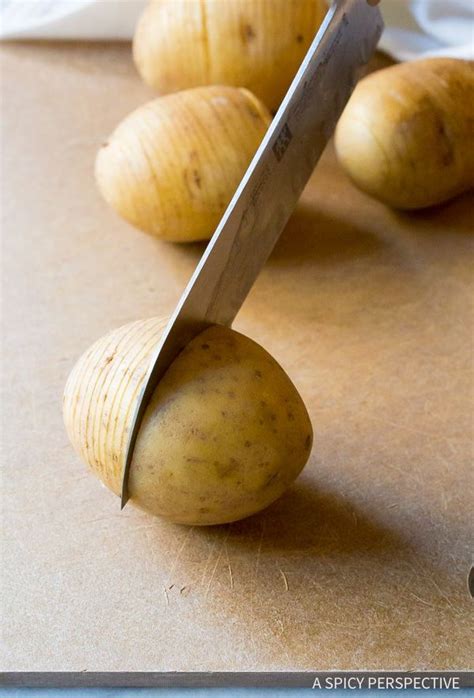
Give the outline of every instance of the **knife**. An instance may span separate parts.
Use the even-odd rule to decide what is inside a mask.
[[[230,326],[279,237],[320,157],[355,86],[361,67],[366,64],[375,49],[383,28],[383,22],[376,0],[337,0],[328,12],[260,146],[224,214],[177,306],[152,357],[149,370],[135,408],[129,432],[122,477],[121,508],[129,501],[128,476],[140,423],[153,392],[169,366],[183,348],[197,335],[212,324]]]

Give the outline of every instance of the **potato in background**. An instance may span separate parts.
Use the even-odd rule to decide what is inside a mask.
[[[358,84],[337,126],[335,140],[338,159],[349,176],[359,188],[388,205],[402,209],[417,209],[441,203],[473,187],[474,179],[474,63],[458,59],[440,58],[420,60],[393,66],[368,76]]]
[[[160,239],[177,242],[210,239],[261,141],[271,120],[271,116],[265,106],[245,89],[221,86],[195,88],[159,98],[140,107],[121,122],[97,155],[95,172],[97,184],[104,198],[115,211],[134,226]]]
[[[162,94],[200,85],[224,84],[248,88],[273,111],[277,109],[289,86],[327,11],[325,0],[153,0],[145,10],[137,25],[133,46],[134,57],[137,68],[144,81]]]

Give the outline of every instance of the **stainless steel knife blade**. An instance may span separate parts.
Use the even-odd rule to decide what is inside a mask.
[[[381,15],[373,0],[339,0],[331,7],[262,142],[204,253],[172,316],[150,363],[150,368],[141,393],[138,398],[129,433],[123,469],[121,501],[122,509],[128,499],[128,476],[140,423],[152,393],[168,367],[181,350],[198,334],[213,323],[230,326],[288,220],[331,135],[357,80],[359,69],[366,64],[375,49],[383,27]]]

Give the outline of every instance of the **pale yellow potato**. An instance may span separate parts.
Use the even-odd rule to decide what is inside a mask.
[[[133,46],[135,63],[144,81],[163,94],[194,86],[210,84],[224,84],[247,88],[265,102],[270,109],[276,110],[285,94],[327,11],[325,0],[154,0],[144,11],[136,29]]]
[[[312,428],[304,403],[286,373],[260,345],[230,329],[214,325],[195,338],[175,360],[155,390],[140,427],[129,475],[130,502],[150,513],[178,523],[205,525],[235,521],[261,510],[280,496],[298,475],[308,459],[312,443]],[[130,420],[149,365],[151,354],[162,333],[164,321],[153,318],[132,323],[110,333],[93,345],[79,360],[68,379],[64,396],[64,419],[70,440],[81,457],[113,492],[120,494],[123,463]]]
[[[359,188],[388,205],[402,209],[416,209],[438,204],[472,188],[474,184],[474,63],[457,59],[440,58],[422,60],[394,66],[368,76],[358,84],[337,126],[335,137],[335,145],[339,161],[349,176]]]
[[[178,242],[185,242],[210,238],[244,174],[268,127],[271,117],[266,107],[245,89],[221,86],[196,88],[156,99],[133,112],[120,124],[98,153],[95,170],[97,184],[104,198],[116,212],[136,227],[161,239]]]

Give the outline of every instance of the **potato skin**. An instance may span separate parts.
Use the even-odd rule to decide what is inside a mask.
[[[156,389],[142,421],[129,474],[129,489],[132,503],[148,512],[173,522],[197,525],[219,524],[237,520],[261,510],[281,495],[304,467],[311,449],[312,428],[304,403],[285,372],[261,346],[231,329],[214,325],[196,337],[174,361]],[[64,418],[70,440],[80,455],[112,491],[119,495],[127,433],[134,404],[145,377],[151,353],[159,338],[165,323],[154,318],[127,325],[101,339],[79,359],[67,383],[64,400]]]
[[[212,86],[192,89],[157,99],[137,109],[121,123],[97,155],[95,173],[98,186],[105,200],[124,218],[134,226],[161,239],[177,242],[188,242],[211,237],[264,135],[271,119],[268,109],[246,90],[222,86]]]
[[[390,206],[402,209],[416,209],[438,204],[470,189],[474,184],[474,149],[472,145],[474,136],[474,63],[462,60],[441,58],[423,60],[397,65],[370,75],[359,83],[338,124],[335,136],[335,145],[339,161],[355,184],[364,191]]]
[[[133,46],[134,59],[138,70],[145,82],[163,94],[194,86],[210,84],[225,84],[248,88],[273,110],[277,109],[328,9],[323,0],[213,0],[154,0],[145,9],[136,29]]]

